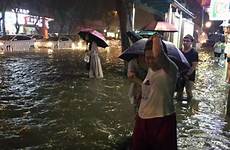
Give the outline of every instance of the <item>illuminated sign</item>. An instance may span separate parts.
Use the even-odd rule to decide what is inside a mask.
[[[11,10],[13,11],[11,12],[15,12],[15,11],[22,14],[29,14],[29,10],[26,9],[16,8]]]
[[[230,9],[229,11],[230,0],[212,0],[211,2],[209,16],[209,20],[229,20],[230,18]]]
[[[205,7],[211,6],[210,5],[211,0],[201,0],[201,5]]]
[[[42,18],[37,16],[25,16],[25,25],[35,25],[35,22],[37,26],[42,27]]]

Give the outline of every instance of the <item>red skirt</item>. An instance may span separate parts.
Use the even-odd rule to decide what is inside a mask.
[[[177,142],[176,121],[176,115],[175,113],[168,116],[155,118],[148,119],[144,119],[140,118],[137,114],[135,126],[133,134],[133,138],[132,149],[135,150],[177,150]]]

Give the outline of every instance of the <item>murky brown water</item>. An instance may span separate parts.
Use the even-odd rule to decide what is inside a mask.
[[[43,53],[17,54],[9,54],[0,57],[0,145],[2,149],[23,149],[27,148],[38,149],[60,149],[101,150],[117,149],[125,142],[127,137],[131,135],[134,121],[134,116],[133,109],[127,98],[127,93],[129,84],[123,73],[123,63],[116,57],[120,54],[118,48],[113,48],[108,52],[102,52],[103,59],[102,60],[105,78],[97,80],[89,79],[83,61],[83,52],[75,51],[56,52],[52,54]],[[228,87],[224,82],[224,69],[212,63],[212,59],[208,53],[204,52],[200,52],[201,63],[199,63],[197,80],[194,100],[187,104],[180,102],[176,102],[178,126],[178,145],[179,149],[230,149],[230,123],[229,118],[225,115]]]

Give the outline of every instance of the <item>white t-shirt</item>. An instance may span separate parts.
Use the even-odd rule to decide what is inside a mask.
[[[230,56],[230,43],[226,43],[225,46],[225,52],[228,56],[229,58]]]
[[[222,52],[221,47],[222,42],[221,44],[221,42],[217,42],[216,44],[215,42],[214,48],[214,52],[219,53],[221,53]]]
[[[161,69],[157,71],[153,71],[152,69],[149,69],[145,79],[142,84],[142,97],[141,102],[138,113],[140,117],[144,119],[160,117],[166,116],[171,114],[175,112],[175,110],[173,102],[173,97],[175,89],[175,87],[177,79],[177,69],[173,70],[174,74],[173,76],[169,76],[164,70],[165,69]]]

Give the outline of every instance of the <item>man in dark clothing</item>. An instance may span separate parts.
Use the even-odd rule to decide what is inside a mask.
[[[193,47],[192,49],[193,40],[194,40],[192,36],[188,34],[183,39],[183,43],[182,52],[186,58],[189,63],[191,67],[187,73],[186,73],[184,77],[185,79],[185,83],[184,85],[180,85],[180,87],[177,92],[177,99],[180,100],[183,98],[183,91],[185,86],[187,97],[187,99],[190,100],[193,96],[192,90],[193,90],[195,79],[196,69],[198,62],[198,53]]]

